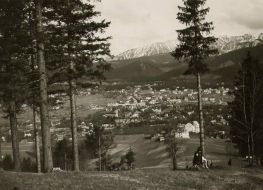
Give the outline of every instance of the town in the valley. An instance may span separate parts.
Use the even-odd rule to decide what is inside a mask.
[[[164,1],[138,0],[0,0],[0,190],[117,190],[129,189],[136,190],[169,189],[188,190],[263,190],[263,26],[263,0],[222,0],[218,1],[198,0],[168,0]]]
[[[160,134],[162,130],[162,126],[166,126],[167,122],[172,119],[175,121],[175,125],[179,126],[182,129],[177,134],[179,138],[190,138],[189,134],[194,133],[199,134],[199,129],[198,118],[195,112],[197,91],[193,89],[189,89],[182,87],[177,87],[173,90],[169,89],[162,89],[156,90],[157,82],[152,84],[138,85],[128,87],[123,89],[113,90],[106,90],[101,87],[79,90],[78,93],[78,98],[81,99],[82,104],[77,106],[77,111],[83,118],[79,118],[78,127],[78,136],[85,136],[88,132],[89,128],[92,123],[84,123],[85,118],[97,112],[103,117],[109,119],[102,124],[106,129],[113,130],[128,128],[138,130],[141,134],[145,128],[157,128],[151,131],[152,135],[159,135],[159,140],[163,138]],[[226,116],[223,109],[232,98],[229,94],[229,88],[225,88],[219,84],[219,88],[209,88],[203,90],[203,101],[205,106],[218,106],[218,111],[207,113],[209,116],[208,126],[212,128],[210,137],[220,138],[224,134],[228,133],[227,127],[218,128],[214,126],[227,126]],[[66,137],[70,138],[70,127],[61,125],[61,120],[69,119],[65,117],[67,110],[66,104],[67,98],[65,93],[56,93],[49,96],[54,99],[54,104],[50,109],[52,118],[51,123],[51,133],[55,140],[59,141]],[[33,142],[34,131],[33,126],[33,121],[23,116],[23,120],[19,121],[19,131],[21,134],[20,140],[27,142]],[[6,131],[1,137],[3,142],[7,142],[10,131]],[[101,96],[99,100],[92,103],[89,101],[90,97],[96,99],[96,96]],[[30,108],[25,104],[23,107],[23,112],[31,112]]]

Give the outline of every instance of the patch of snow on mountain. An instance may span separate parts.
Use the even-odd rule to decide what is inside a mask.
[[[247,47],[253,47],[260,44],[263,44],[263,33],[261,33],[258,37],[252,36],[254,35],[247,34],[240,36],[230,36],[232,37],[224,36],[220,36],[217,41],[213,46],[218,49],[220,54],[226,53],[235,50]],[[176,47],[178,43],[178,41],[172,40],[171,41],[161,42],[151,44],[141,47],[128,50],[114,57],[114,60],[124,60],[137,58],[142,57],[168,53],[173,51]]]

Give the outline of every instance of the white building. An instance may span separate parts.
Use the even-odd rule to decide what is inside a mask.
[[[198,133],[200,132],[199,123],[197,121],[193,121],[193,123],[181,124],[178,125],[179,130],[178,131],[175,135],[177,139],[178,138],[190,138],[190,132],[194,133]]]

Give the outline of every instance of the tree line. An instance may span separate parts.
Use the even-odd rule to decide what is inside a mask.
[[[30,105],[33,111],[32,117],[34,126],[36,146],[36,155],[38,167],[38,171],[51,172],[53,167],[53,163],[51,147],[51,143],[49,107],[49,88],[51,84],[67,83],[67,93],[70,103],[70,115],[72,139],[72,155],[74,162],[74,170],[79,171],[77,124],[76,120],[77,116],[76,109],[76,91],[78,79],[82,79],[91,80],[96,79],[100,80],[104,79],[103,73],[109,69],[109,64],[105,62],[105,57],[110,55],[110,45],[109,41],[110,37],[105,34],[106,30],[110,25],[110,22],[100,19],[100,12],[96,11],[94,5],[78,0],[4,0],[0,2],[0,98],[3,111],[10,124],[14,165],[15,171],[21,171],[21,164],[19,152],[19,142],[17,136],[17,116],[21,111],[21,106],[24,104]],[[41,122],[42,154],[40,154],[37,124],[35,115],[39,112]],[[43,168],[40,170],[40,155],[43,155]]]
[[[263,139],[263,103],[263,69],[262,65],[252,54],[248,52],[247,56],[242,63],[234,82],[234,88],[231,93],[235,99],[228,104],[229,113],[230,133],[231,139],[238,149],[240,153],[243,157],[247,157],[249,165],[255,165],[263,164],[263,151],[262,147]]]

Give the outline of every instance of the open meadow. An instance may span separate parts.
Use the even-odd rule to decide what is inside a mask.
[[[78,116],[82,118],[94,113],[98,111],[99,110],[94,109],[93,106],[103,107],[107,105],[108,103],[112,103],[116,101],[116,100],[109,98],[102,96],[104,95],[98,94],[93,94],[91,95],[87,95],[77,96],[76,105],[77,103],[77,112]],[[52,109],[50,109],[50,114],[51,120],[56,120],[64,118],[70,118],[70,108],[69,101],[68,97],[63,97],[63,106],[61,106],[58,110]],[[21,125],[27,121],[30,120],[32,121],[33,117],[32,109],[30,107],[26,107],[25,109],[21,111],[18,115],[18,124]],[[9,120],[2,117],[6,115],[6,114],[1,111],[0,112],[0,126],[8,126],[9,124]]]
[[[135,168],[146,169],[163,168],[166,170],[171,170],[172,166],[171,160],[168,153],[167,149],[167,145],[163,142],[155,141],[149,139],[145,139],[145,135],[116,135],[114,139],[114,143],[108,153],[112,156],[112,162],[115,163],[120,162],[121,157],[129,150],[130,146],[135,153]],[[231,157],[232,163],[231,168],[242,168],[246,166],[247,162],[243,159],[238,156],[236,150],[230,149],[231,145],[226,139],[206,139],[206,157],[210,164],[212,161],[212,166],[217,168],[228,167],[228,162]],[[179,140],[178,163],[178,168],[185,169],[192,166],[193,154],[197,149],[199,145],[199,139],[195,138],[190,139],[183,139]],[[86,169],[91,170],[95,170],[95,163],[97,159],[93,160],[87,160],[85,166]]]
[[[262,190],[263,186],[263,174],[262,169],[220,169],[197,171],[186,171],[184,170],[172,171],[167,168],[153,169],[136,169],[132,171],[104,172],[84,172],[76,173],[66,172],[46,174],[42,174],[3,172],[0,173],[0,189],[3,190],[70,190],[90,189],[99,190],[122,190],[126,189],[137,190],[147,190],[145,189],[154,190],[160,189],[187,190]]]

